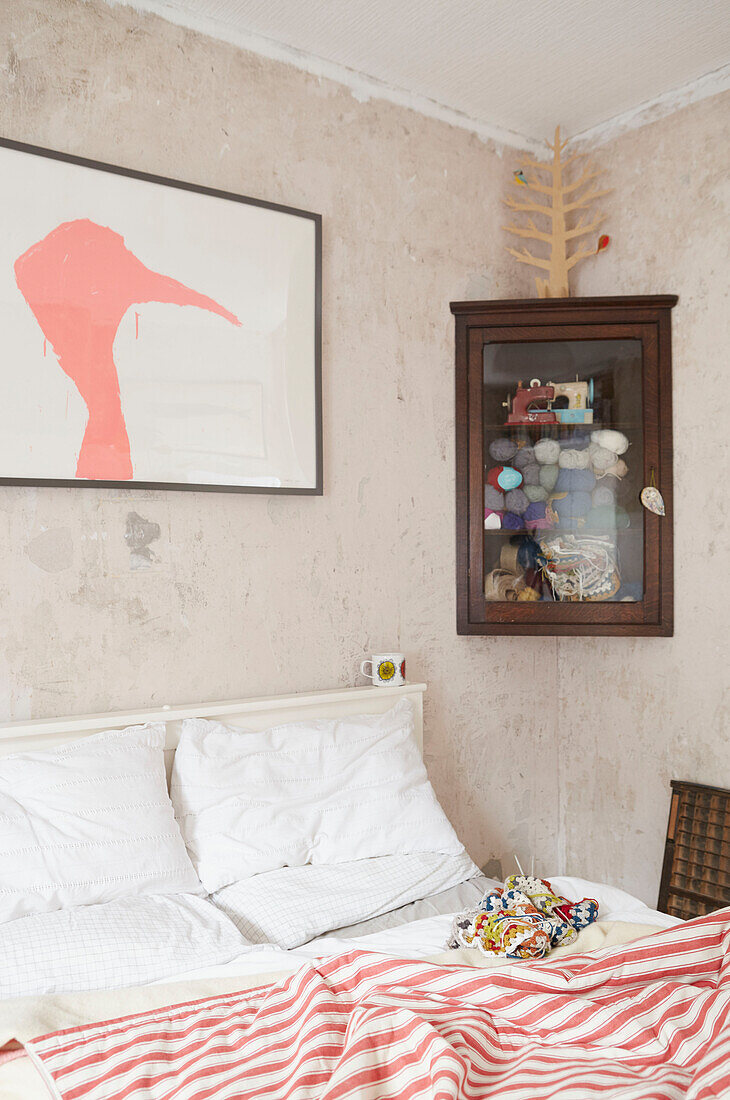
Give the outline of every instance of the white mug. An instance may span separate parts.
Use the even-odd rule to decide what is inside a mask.
[[[385,653],[383,654],[374,654],[371,660],[366,660],[361,663],[361,674],[371,679],[374,685],[383,686],[395,686],[402,685],[406,682],[405,663],[405,655],[401,653]],[[370,672],[365,670],[369,664]]]

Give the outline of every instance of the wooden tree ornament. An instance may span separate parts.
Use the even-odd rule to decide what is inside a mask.
[[[609,193],[611,189],[596,190],[593,182],[602,174],[584,154],[574,154],[562,161],[562,153],[568,141],[560,141],[560,127],[556,127],[554,143],[546,142],[553,154],[551,162],[540,162],[526,156],[521,160],[521,168],[514,173],[515,185],[541,196],[546,196],[545,202],[529,199],[523,202],[509,196],[504,202],[513,211],[539,215],[549,220],[548,228],[542,231],[529,216],[525,226],[510,224],[502,228],[520,237],[544,242],[550,246],[550,258],[535,256],[525,247],[520,251],[507,245],[507,251],[520,262],[542,269],[548,273],[547,278],[535,278],[539,297],[569,297],[569,273],[577,263],[604,250],[610,239],[604,235],[599,238],[595,247],[580,246],[568,256],[568,243],[594,232],[605,219],[605,215],[597,213],[587,225],[585,213],[581,213],[576,225],[569,227],[570,216],[576,211],[586,211],[596,199]],[[564,180],[564,170],[571,165],[581,167],[581,171],[569,183]],[[551,182],[543,184],[536,172],[549,173]],[[577,194],[586,184],[585,191]]]

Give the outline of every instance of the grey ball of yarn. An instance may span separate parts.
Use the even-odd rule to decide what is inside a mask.
[[[541,464],[545,465],[557,463],[560,455],[560,446],[557,441],[547,438],[543,438],[536,443],[533,449],[536,460]]]
[[[610,451],[596,443],[591,443],[587,453],[594,470],[598,473],[604,472],[613,466],[618,462],[618,457],[615,453]]]
[[[541,468],[538,464],[533,462],[522,469],[523,481],[523,488],[528,485],[537,486],[540,484],[540,472]]]
[[[517,515],[522,515],[526,510],[530,502],[523,489],[518,488],[508,491],[505,495],[505,502],[507,510]]]
[[[486,508],[495,511],[503,511],[505,508],[504,494],[495,489],[490,485],[485,485],[484,490],[484,503]]]
[[[536,485],[525,483],[523,491],[531,503],[546,501],[548,496],[548,491],[541,485]]]
[[[517,451],[517,444],[512,440],[506,437],[500,437],[492,442],[489,447],[489,454],[495,461],[502,464],[509,463]]]
[[[592,491],[592,502],[594,507],[613,507],[615,504],[615,494],[612,488],[604,485],[600,485]]]
[[[540,470],[540,484],[550,493],[555,487],[559,474],[559,467],[556,463],[542,466]]]
[[[570,469],[583,469],[587,468],[590,462],[590,449],[576,449],[572,448],[561,451],[558,462],[561,468]]]
[[[518,449],[512,461],[512,466],[522,471],[527,467],[536,463],[534,450],[531,446],[527,445]]]

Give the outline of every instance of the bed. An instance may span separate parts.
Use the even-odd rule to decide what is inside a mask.
[[[430,861],[430,853],[362,855],[353,864],[374,864],[376,877],[348,880],[347,861],[262,871],[246,881],[247,911],[238,909],[240,889],[225,884],[227,859],[261,859],[243,837],[231,851],[209,843],[211,811],[221,829],[220,807],[196,803],[199,792],[175,806],[180,820],[190,816],[198,829],[182,830],[209,887],[167,897],[153,878],[148,894],[16,915],[2,925],[6,946],[23,933],[21,957],[40,973],[46,965],[53,978],[45,991],[0,998],[0,1100],[66,1100],[78,1096],[91,1100],[226,1097],[524,1096],[527,1079],[531,1097],[580,1097],[596,1087],[620,1097],[720,1096],[730,1083],[724,1068],[730,1024],[730,986],[725,986],[730,920],[722,911],[687,923],[656,911],[621,891],[573,878],[551,877],[553,889],[569,898],[596,897],[600,919],[539,962],[515,962],[465,949],[444,951],[455,918],[500,884],[486,878],[433,827],[442,858]],[[229,723],[240,732],[287,731],[369,715],[376,729],[402,700],[409,709],[412,741],[422,747],[423,684],[400,687],[351,689],[0,726],[1,755],[55,750],[66,767],[65,747],[115,731],[143,728],[161,728],[168,776],[176,799],[174,763],[183,728],[191,730],[193,776],[207,778],[194,723]],[[113,939],[123,927],[129,931],[126,948]],[[109,912],[112,932],[99,925],[100,914]],[[267,881],[263,894],[250,889],[255,879]],[[381,904],[358,905],[363,891]],[[69,944],[79,941],[85,949],[72,958]],[[404,873],[417,861],[416,884]],[[286,741],[277,743],[277,756],[291,751]],[[180,1049],[190,1053],[181,1070]],[[191,1033],[200,1041],[188,1051]]]

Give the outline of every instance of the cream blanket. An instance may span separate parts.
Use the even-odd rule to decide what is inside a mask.
[[[105,1020],[173,1004],[272,983],[283,976],[279,974],[257,974],[249,977],[214,978],[109,991],[22,998],[0,1001],[0,1047],[6,1048],[15,1040],[21,1042],[54,1031],[84,1023]],[[533,967],[542,965],[563,955],[599,950],[627,943],[661,930],[653,926],[620,922],[594,923],[581,932],[573,943],[554,950],[542,961],[520,962],[485,956],[479,951],[466,949],[454,950],[432,957],[428,961],[440,964],[481,967]],[[22,1056],[0,1063],[0,1100],[48,1100],[47,1089],[29,1058]]]

